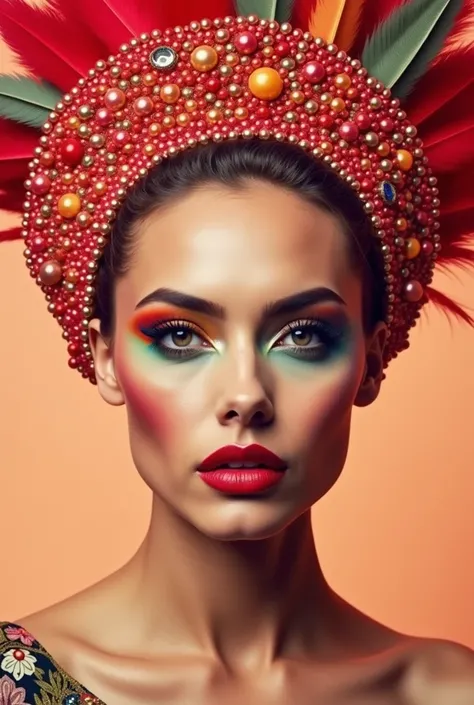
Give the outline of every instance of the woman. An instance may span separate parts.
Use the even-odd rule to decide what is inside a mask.
[[[415,128],[385,88],[334,47],[284,25],[252,18],[205,21],[133,41],[115,58],[100,62],[60,103],[47,122],[28,177],[23,226],[27,264],[64,332],[71,366],[96,385],[106,403],[126,406],[134,465],[154,494],[150,528],[138,553],[114,575],[63,602],[0,628],[0,703],[14,703],[312,703],[474,703],[474,660],[470,651],[448,642],[411,638],[380,625],[339,598],[324,580],[313,541],[309,509],[336,481],[346,460],[352,408],[375,402],[389,361],[408,346],[408,333],[429,298],[471,321],[464,311],[429,288],[435,261],[471,262],[473,253],[463,248],[473,227],[467,189],[450,159],[452,193],[442,182],[449,209],[440,212],[439,188]],[[442,47],[454,21],[465,22],[468,9],[448,2],[435,13],[414,2],[395,9],[402,33],[417,20]],[[402,95],[414,80],[406,65],[385,79]],[[358,40],[347,18],[327,36],[352,45]],[[22,28],[28,16],[51,27],[52,17],[22,8]],[[73,42],[79,43],[88,15],[81,5]],[[59,88],[70,80],[71,65],[56,73]],[[330,18],[314,13],[311,24],[323,26]],[[10,32],[15,11],[10,6],[4,22]],[[128,25],[134,10],[116,11]],[[380,31],[382,24],[371,39],[373,61]],[[103,29],[104,21],[105,6],[94,6]],[[10,179],[7,192],[11,202],[16,186]]]

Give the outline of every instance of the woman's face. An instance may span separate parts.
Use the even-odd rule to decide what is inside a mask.
[[[334,484],[345,463],[353,404],[368,404],[376,397],[380,383],[384,326],[379,326],[370,340],[364,335],[362,319],[362,285],[350,259],[347,238],[336,218],[279,187],[256,181],[237,191],[209,184],[150,216],[137,232],[137,248],[129,273],[116,284],[116,328],[112,347],[97,334],[98,322],[93,322],[91,338],[100,393],[110,403],[127,405],[132,456],[143,479],[161,500],[206,535],[219,539],[264,538],[281,530],[309,508]],[[265,494],[230,496],[206,485],[196,467],[212,452],[231,443],[245,446],[255,443],[264,446],[282,458],[288,466],[281,481]]]

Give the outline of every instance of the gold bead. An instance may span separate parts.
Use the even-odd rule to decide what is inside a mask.
[[[246,119],[248,116],[248,109],[244,107],[238,107],[237,109],[236,107],[234,114],[237,119],[242,120]]]
[[[195,111],[197,108],[197,103],[198,102],[193,99],[187,99],[185,103],[185,107],[186,111],[191,112]]]
[[[412,167],[413,163],[413,157],[411,153],[403,149],[399,149],[401,150],[397,150],[396,155],[397,164],[402,171],[408,171]]]
[[[341,99],[343,98],[335,98],[330,102],[330,107],[336,112],[341,112],[346,108],[344,100]]]
[[[388,142],[383,142],[381,143],[380,143],[377,149],[378,154],[383,157],[387,157],[390,153],[390,146]]]
[[[181,113],[177,116],[176,121],[179,126],[183,127],[188,125],[190,121],[190,116],[186,113]]]
[[[160,97],[165,103],[170,104],[174,104],[179,100],[181,92],[179,86],[176,84],[166,84],[161,87],[160,93]]]
[[[350,76],[346,74],[342,73],[335,76],[334,82],[337,87],[346,90],[350,87],[352,82]]]
[[[68,193],[61,197],[58,203],[57,209],[60,215],[65,218],[73,218],[77,216],[81,209],[81,201],[78,195],[74,193]]]
[[[283,89],[283,81],[277,70],[267,67],[264,67],[254,70],[249,77],[249,88],[252,94],[256,97],[263,100],[273,100],[279,97]]]
[[[410,260],[416,258],[419,254],[421,250],[421,245],[418,239],[412,237],[407,239],[406,244],[406,257]]]
[[[303,92],[298,90],[294,90],[291,94],[291,99],[297,104],[302,104],[305,100],[305,96]]]
[[[216,51],[213,47],[206,45],[202,45],[193,50],[190,58],[192,66],[198,71],[203,72],[211,71],[218,64],[218,55]]]
[[[222,119],[222,114],[220,110],[213,108],[207,112],[207,118],[208,122],[212,123],[216,123]]]

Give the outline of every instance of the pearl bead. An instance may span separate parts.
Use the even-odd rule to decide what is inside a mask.
[[[80,212],[81,208],[81,201],[78,195],[74,193],[69,193],[62,196],[59,201],[57,209],[59,213],[62,217],[70,219],[75,217]]]
[[[176,84],[166,84],[161,87],[160,93],[160,97],[165,103],[170,104],[174,104],[179,100],[181,93],[179,86]]]
[[[114,88],[107,91],[104,98],[105,105],[112,111],[117,111],[124,107],[126,101],[126,97],[124,92],[119,89]]]
[[[234,44],[237,51],[241,54],[245,55],[249,55],[253,53],[257,50],[258,46],[258,41],[255,35],[252,32],[246,31],[237,35],[234,40]]]
[[[421,245],[418,239],[412,237],[407,239],[406,244],[406,257],[410,260],[416,258],[419,254],[421,250]]]
[[[203,72],[208,72],[215,68],[218,62],[218,55],[216,51],[213,47],[206,45],[202,45],[193,50],[190,58],[192,66],[198,71]]]
[[[106,126],[113,121],[113,115],[108,109],[104,108],[100,108],[96,114],[96,119],[97,123],[101,126]]]
[[[351,85],[351,79],[349,75],[342,73],[344,74],[340,74],[336,75],[335,80],[334,78],[335,85],[343,90],[347,90]]]
[[[336,112],[342,112],[345,108],[345,101],[340,98],[334,98],[330,103],[330,107]]]
[[[47,194],[51,187],[51,180],[45,175],[42,174],[37,176],[32,180],[31,187],[31,191],[37,195],[42,195]]]
[[[39,277],[43,285],[49,286],[54,285],[60,281],[62,277],[62,270],[61,266],[58,262],[54,261],[47,261],[41,265],[39,273]]]
[[[70,166],[75,166],[80,163],[84,155],[85,150],[81,141],[77,139],[73,138],[62,141],[60,152],[61,157],[64,163]]]
[[[396,152],[396,158],[398,166],[402,171],[409,171],[413,164],[413,157],[411,153],[403,149],[401,149]]]
[[[422,286],[419,281],[415,280],[407,282],[404,288],[404,292],[406,300],[410,302],[415,303],[419,301],[422,297],[424,292]]]
[[[255,70],[249,77],[249,89],[254,96],[263,100],[273,100],[279,97],[283,89],[283,80],[277,71],[272,68],[264,67]]]
[[[304,65],[302,69],[302,73],[304,77],[308,82],[312,84],[316,84],[322,81],[326,74],[326,70],[324,66],[320,62],[316,61],[311,61]]]
[[[153,110],[153,103],[152,99],[146,96],[141,96],[135,100],[134,105],[134,111],[136,115],[141,116],[145,116],[151,114]]]
[[[339,131],[339,135],[340,133],[341,138],[349,142],[352,142],[358,139],[359,133],[359,129],[355,123],[351,122],[346,122],[341,125]]]

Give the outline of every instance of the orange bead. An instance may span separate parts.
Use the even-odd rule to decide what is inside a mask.
[[[252,94],[256,97],[263,100],[273,100],[279,97],[283,89],[283,81],[280,75],[274,68],[263,67],[253,71],[249,78],[249,88]]]
[[[218,55],[216,51],[213,47],[206,45],[202,45],[193,50],[190,58],[192,66],[197,70],[201,72],[208,72],[215,68],[218,62]]]
[[[380,155],[381,156],[385,157],[389,155],[390,153],[390,146],[388,142],[383,142],[378,145],[377,151]]]
[[[165,103],[170,104],[177,102],[181,94],[180,87],[176,84],[166,84],[161,87],[160,93],[160,97]]]
[[[398,167],[403,171],[408,171],[412,167],[413,163],[413,157],[411,153],[403,149],[397,150],[396,156]]]
[[[340,98],[335,98],[331,101],[330,106],[334,111],[338,113],[343,111],[345,108],[345,101]]]
[[[334,80],[337,87],[342,89],[343,90],[347,90],[351,85],[351,79],[349,75],[342,73],[337,75],[336,75]]]
[[[57,209],[60,215],[65,218],[74,218],[80,212],[81,208],[81,201],[78,195],[74,193],[68,193],[61,197],[58,203]]]
[[[421,250],[421,245],[418,239],[414,238],[408,238],[406,242],[406,253],[407,259],[411,260],[418,256]]]
[[[408,226],[408,221],[404,218],[400,218],[396,220],[396,227],[397,231],[401,232],[406,230]]]

